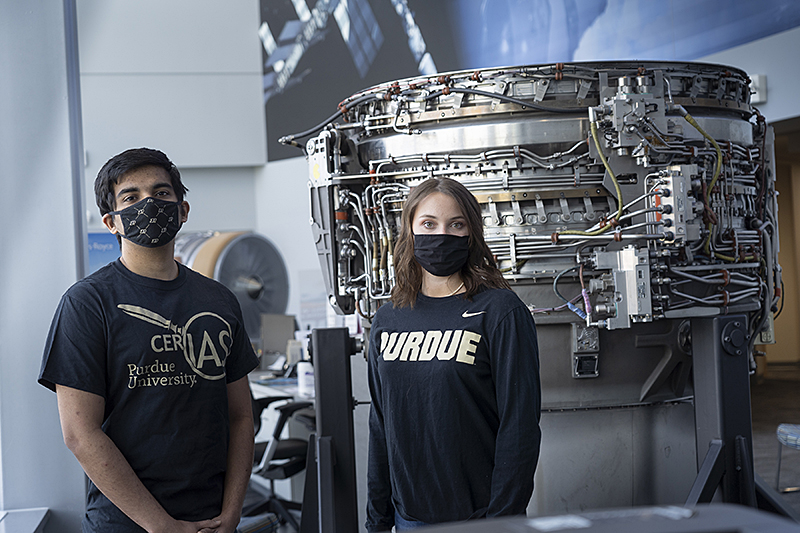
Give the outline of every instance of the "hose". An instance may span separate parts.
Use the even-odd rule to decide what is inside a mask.
[[[466,94],[472,94],[500,100],[541,111],[559,113],[573,113],[577,111],[581,111],[585,108],[552,108],[548,107],[496,93],[474,89],[455,87],[447,87],[446,89],[434,91],[425,98],[428,100],[454,92]]]
[[[690,124],[705,138],[713,145],[717,155],[715,168],[711,183],[708,188],[708,194],[705,199],[706,206],[710,209],[708,202],[708,197],[713,189],[721,172],[722,164],[722,153],[718,144],[696,121],[688,112],[684,107],[680,105],[673,106],[685,120]],[[707,226],[708,234],[704,246],[704,250],[707,255],[710,255],[711,230],[712,224],[710,221]],[[720,258],[726,260],[732,260],[732,258],[721,256]]]
[[[613,220],[619,221],[622,215],[623,209],[621,189],[619,183],[604,154],[600,146],[597,129],[596,120],[593,108],[590,108],[590,129],[592,137],[600,159],[609,175],[614,185],[617,197],[618,211]],[[613,226],[610,223],[598,229],[591,231],[570,230],[561,232],[560,235],[571,235],[594,236],[605,232]]]
[[[564,301],[568,308],[582,319],[586,320],[586,313],[564,297],[558,290],[557,284],[560,278],[565,274],[572,271],[578,269],[581,265],[575,265],[557,274],[554,280],[553,285],[553,290],[557,297]]]
[[[368,101],[381,99],[381,97],[375,94],[369,94],[360,97],[350,102],[340,104],[340,109],[326,120],[307,130],[294,134],[284,136],[278,139],[278,143],[303,148],[295,139],[301,139],[315,134],[340,117],[346,112],[348,106],[352,107]]]

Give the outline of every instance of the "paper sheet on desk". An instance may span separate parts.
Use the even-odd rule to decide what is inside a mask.
[[[256,383],[267,386],[282,386],[280,387],[289,386],[296,386],[298,382],[297,378],[288,378],[279,377],[275,378],[267,378],[255,380]]]
[[[279,395],[298,396],[297,378],[290,378],[276,377],[274,378],[269,378],[253,379],[251,383],[254,386],[253,391],[256,397],[262,396]]]

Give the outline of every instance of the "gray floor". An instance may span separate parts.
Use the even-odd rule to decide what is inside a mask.
[[[754,466],[755,471],[769,484],[774,486],[777,470],[778,442],[776,436],[777,426],[782,423],[800,424],[800,365],[772,365],[767,367],[764,375],[753,379],[751,384]],[[800,486],[800,450],[783,447],[780,480],[781,487]],[[800,491],[781,495],[784,499],[796,512],[800,514]]]
[[[774,486],[776,475],[778,451],[778,442],[776,436],[777,426],[782,423],[800,424],[800,365],[770,365],[762,376],[752,378],[751,386],[754,465],[755,471],[769,484]],[[800,450],[783,447],[780,482],[782,487],[793,486],[800,486]],[[800,514],[800,491],[781,495],[787,504]],[[285,525],[279,529],[279,533],[289,533],[293,530]]]

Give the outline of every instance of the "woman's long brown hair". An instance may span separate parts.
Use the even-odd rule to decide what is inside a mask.
[[[433,178],[425,181],[413,189],[403,208],[400,232],[395,245],[394,256],[396,283],[392,290],[392,302],[397,307],[413,306],[421,289],[423,276],[422,268],[414,257],[414,240],[412,225],[418,204],[432,193],[438,192],[453,197],[466,220],[469,240],[469,258],[461,270],[460,274],[466,290],[465,296],[469,299],[485,288],[510,288],[508,282],[504,279],[484,238],[480,205],[475,198],[460,182],[447,178]]]

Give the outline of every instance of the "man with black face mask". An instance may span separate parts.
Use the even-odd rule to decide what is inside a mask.
[[[258,363],[246,333],[238,301],[227,288],[174,261],[174,238],[190,212],[178,170],[162,151],[141,148],[125,151],[105,163],[95,182],[96,199],[106,227],[120,238],[121,258],[73,285],[61,299],[46,343],[39,382],[56,392],[64,440],[91,480],[82,532],[236,532],[254,454],[252,410],[247,375]]]

